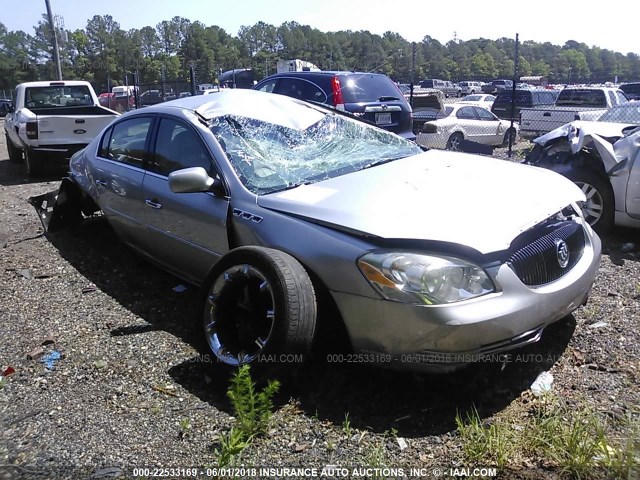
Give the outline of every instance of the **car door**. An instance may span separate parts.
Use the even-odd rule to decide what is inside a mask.
[[[480,132],[477,141],[487,145],[498,145],[502,143],[506,129],[498,117],[488,110],[478,107],[473,107],[477,116],[480,120],[480,124],[479,128]]]
[[[630,171],[626,191],[626,205],[627,213],[632,217],[636,219],[640,219],[640,152],[637,152],[635,159],[629,159],[629,161],[633,161]]]
[[[178,118],[162,116],[158,121],[153,150],[143,182],[144,223],[147,229],[147,250],[157,261],[184,278],[197,283],[202,282],[217,259],[229,250],[226,222],[229,204],[228,198],[215,195],[211,192],[175,193],[169,189],[168,177],[171,172],[188,167],[204,167],[212,178],[218,175],[213,157],[195,128]]]
[[[93,160],[88,173],[95,188],[97,202],[114,229],[125,242],[138,246],[144,236],[142,225],[142,216],[144,211],[142,197],[142,185],[145,172],[143,166],[145,157],[148,153],[149,138],[154,118],[148,115],[134,117],[118,122],[104,133],[97,155]]]
[[[486,135],[486,126],[484,126],[476,112],[476,107],[472,106],[465,106],[459,109],[458,109],[455,115],[457,120],[459,129],[463,131],[466,139],[476,142],[482,142],[482,140]]]

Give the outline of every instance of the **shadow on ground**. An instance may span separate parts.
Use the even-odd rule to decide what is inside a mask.
[[[569,317],[549,327],[539,343],[512,352],[500,361],[480,363],[451,374],[419,374],[384,370],[357,364],[326,362],[326,349],[316,352],[313,358],[286,381],[280,392],[278,402],[285,403],[291,398],[297,399],[307,415],[341,425],[348,411],[352,427],[382,432],[394,428],[404,437],[435,435],[453,429],[456,413],[475,406],[483,418],[504,408],[530,386],[540,372],[548,370],[564,351],[575,328],[575,321]],[[146,321],[149,325],[120,326],[111,330],[111,336],[143,335],[152,330],[164,330],[190,344],[204,354],[170,367],[168,373],[181,385],[202,400],[222,410],[231,410],[226,395],[228,372],[211,362],[204,349],[200,327],[196,321],[200,297],[195,286],[179,294],[172,289],[183,282],[144,260],[120,242],[103,218],[92,218],[75,227],[49,235],[49,239],[67,261],[99,289],[133,313]],[[330,339],[319,338],[322,345]]]
[[[66,169],[59,167],[48,169],[42,177],[32,178],[28,177],[24,163],[12,163],[7,159],[0,160],[0,185],[6,187],[10,186],[31,184],[45,182],[53,182],[60,181],[66,174]]]

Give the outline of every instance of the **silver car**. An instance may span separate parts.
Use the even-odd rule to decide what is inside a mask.
[[[283,96],[247,90],[223,90],[207,95],[180,99],[124,114],[71,160],[65,214],[69,216],[74,204],[86,213],[100,208],[121,239],[150,260],[203,289],[202,326],[208,345],[219,362],[230,365],[286,360],[308,353],[319,325],[317,298],[334,302],[359,361],[415,370],[449,370],[490,355],[537,341],[544,328],[585,303],[599,266],[601,242],[583,218],[578,204],[585,196],[573,183],[554,172],[499,160],[451,152],[425,151],[414,143],[345,114]]]

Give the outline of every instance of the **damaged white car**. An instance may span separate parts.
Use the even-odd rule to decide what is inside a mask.
[[[581,205],[584,217],[598,233],[604,234],[614,225],[640,228],[640,137],[640,127],[636,124],[629,124],[597,121],[599,122],[575,121],[554,130],[534,140],[535,146],[527,156],[525,163],[550,169],[567,177],[582,189],[586,199]]]

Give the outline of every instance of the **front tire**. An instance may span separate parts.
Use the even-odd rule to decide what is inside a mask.
[[[25,160],[27,172],[28,177],[32,178],[42,176],[44,168],[42,160],[40,156],[34,152],[26,148],[24,151],[25,156]]]
[[[205,337],[209,348],[218,362],[234,368],[248,363],[262,370],[279,369],[279,364],[292,362],[299,363],[310,351],[316,330],[317,308],[315,292],[307,272],[295,258],[278,250],[252,246],[234,249],[219,260],[212,271],[205,289],[203,316]]]
[[[567,178],[573,181],[583,192],[588,199],[583,203],[582,208],[583,215],[587,221],[598,234],[604,235],[613,227],[615,212],[615,202],[613,190],[609,181],[600,174],[594,172],[581,170],[576,170],[567,174]]]

